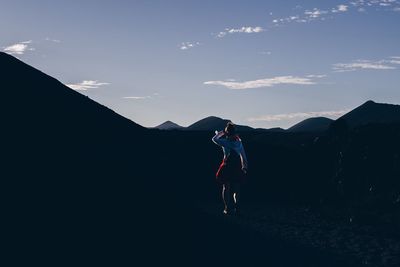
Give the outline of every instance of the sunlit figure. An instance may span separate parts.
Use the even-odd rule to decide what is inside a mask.
[[[240,138],[236,133],[236,129],[234,123],[228,122],[224,130],[219,132],[215,131],[216,135],[211,139],[214,143],[222,147],[224,156],[222,161],[216,174],[216,179],[218,183],[222,184],[222,197],[224,204],[224,208],[223,213],[227,215],[230,214],[239,214],[239,207],[240,189],[241,185],[245,180],[247,172],[247,159],[243,145]]]

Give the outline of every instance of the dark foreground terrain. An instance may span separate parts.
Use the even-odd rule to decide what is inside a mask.
[[[371,254],[376,255],[378,250],[389,251],[385,262],[373,259],[365,262],[367,251],[360,257],[354,252],[336,250],[333,246],[311,244],[320,240],[319,234],[329,237],[332,230],[342,234],[367,236],[376,234],[376,228],[399,225],[399,203],[400,189],[399,174],[400,128],[398,124],[371,124],[353,129],[338,121],[325,133],[246,132],[242,134],[250,164],[248,183],[243,194],[249,213],[245,218],[224,218],[220,213],[219,189],[213,178],[221,157],[221,150],[211,143],[212,131],[163,131],[146,129],[66,87],[61,83],[8,55],[0,52],[0,64],[2,95],[2,148],[3,232],[4,253],[16,265],[36,264],[45,265],[132,265],[157,266],[170,263],[187,266],[221,265],[227,266],[354,266],[361,264],[393,264],[397,246],[392,251],[384,246],[398,243],[398,236],[392,235],[393,242],[379,241]],[[306,207],[315,214],[325,214],[323,218],[306,223],[292,215]],[[334,228],[322,222],[350,220],[364,227]],[[349,238],[361,247],[365,239]],[[301,223],[306,226],[301,229],[295,225]]]

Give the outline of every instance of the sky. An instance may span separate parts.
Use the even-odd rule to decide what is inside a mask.
[[[215,116],[231,119],[234,123],[265,128],[279,127],[286,128],[306,118],[322,116],[334,119],[369,100],[386,103],[400,104],[400,0],[304,1],[261,1],[173,0],[169,1],[75,0],[64,1],[58,0],[0,0],[0,50],[8,53],[56,78],[71,88],[112,109],[118,113],[146,127],[152,127],[168,120],[187,126],[207,116]]]

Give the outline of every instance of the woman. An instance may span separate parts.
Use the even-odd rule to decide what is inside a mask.
[[[228,122],[224,131],[216,131],[216,135],[211,139],[214,143],[222,147],[224,156],[216,175],[216,179],[218,183],[222,184],[222,197],[224,204],[224,209],[223,213],[227,215],[232,213],[238,214],[239,210],[239,203],[240,185],[244,182],[247,171],[247,159],[243,145],[240,138],[236,133],[235,125],[231,122]]]

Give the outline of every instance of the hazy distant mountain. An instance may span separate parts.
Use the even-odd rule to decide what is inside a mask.
[[[207,131],[222,130],[224,129],[226,125],[230,120],[224,119],[218,117],[212,116],[199,120],[186,128],[187,130],[200,131]],[[236,125],[237,129],[237,131],[241,132],[246,131],[252,131],[255,129],[248,126]]]
[[[345,120],[351,128],[352,128],[372,123],[400,123],[400,105],[386,104],[380,103],[376,103],[370,100],[346,114],[340,117]]]
[[[261,128],[256,128],[255,130],[261,131],[276,132],[285,132],[286,130],[282,128],[278,127],[274,127],[274,128],[265,129]]]
[[[179,125],[173,122],[168,120],[168,121],[165,122],[155,127],[154,128],[162,130],[169,130],[184,129],[185,127]]]
[[[328,129],[330,125],[333,120],[328,118],[322,117],[317,117],[313,118],[309,118],[302,121],[289,128],[288,131],[293,132],[322,132]]]

